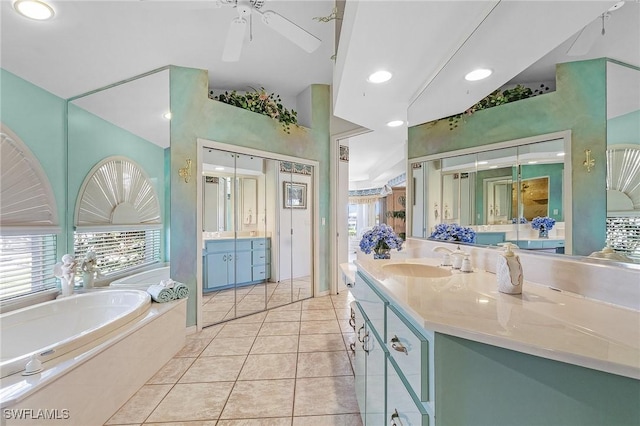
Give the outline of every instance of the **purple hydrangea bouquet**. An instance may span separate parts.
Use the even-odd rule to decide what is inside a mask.
[[[435,226],[435,228],[429,238],[438,240],[459,242],[468,243],[475,243],[476,233],[472,228],[464,227],[454,223],[450,224],[441,223]]]
[[[365,232],[360,242],[360,249],[367,254],[374,252],[374,259],[389,259],[390,255],[389,251],[394,248],[400,251],[402,247],[403,240],[396,235],[391,227],[385,224],[383,224],[374,226],[370,231]]]
[[[548,238],[548,232],[552,229],[556,222],[556,220],[552,218],[548,217],[541,217],[539,216],[534,218],[531,222],[531,227],[534,229],[539,230],[539,238]]]

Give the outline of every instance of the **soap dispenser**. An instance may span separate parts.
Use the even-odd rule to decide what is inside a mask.
[[[518,247],[511,243],[501,243],[505,247],[505,251],[503,254],[499,254],[496,268],[496,272],[498,287],[498,291],[507,294],[521,294],[523,285],[523,272],[519,257],[512,251],[512,247]]]

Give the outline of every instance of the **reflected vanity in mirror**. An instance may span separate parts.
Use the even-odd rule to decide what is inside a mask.
[[[476,244],[491,245],[507,242],[512,242],[525,249],[564,253],[567,209],[563,207],[571,205],[565,199],[568,192],[563,186],[567,183],[565,160],[569,157],[564,153],[569,152],[569,135],[556,134],[499,144],[497,150],[488,145],[475,152],[471,151],[457,155],[449,153],[412,163],[414,191],[413,236],[426,238],[437,223],[457,224],[473,228],[476,233]],[[557,222],[547,238],[540,238],[539,232],[531,227],[531,221],[537,217],[550,217]]]
[[[313,184],[313,167],[269,158],[264,155],[250,155],[204,146],[202,150],[202,198],[203,250],[202,257],[203,325],[209,325],[312,297],[313,287],[311,266],[312,252],[311,239],[312,208],[306,191],[285,191],[285,188],[306,187]]]

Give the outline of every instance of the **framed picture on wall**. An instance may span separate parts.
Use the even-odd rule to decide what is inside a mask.
[[[283,194],[284,204],[284,208],[301,209],[307,209],[307,183],[284,182],[284,190]]]

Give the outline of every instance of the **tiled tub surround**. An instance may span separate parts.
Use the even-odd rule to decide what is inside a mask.
[[[102,424],[175,354],[185,345],[186,298],[173,302],[158,304],[154,303],[145,314],[98,339],[53,360],[43,363],[43,372],[30,376],[23,376],[19,373],[1,379],[0,401],[3,411],[3,425],[42,425],[43,419],[22,420],[7,419],[4,409],[17,410],[23,409],[36,411],[40,409],[68,410],[69,418],[64,420],[46,421],[57,424],[85,426]]]
[[[353,300],[348,291],[337,295],[305,300],[216,325],[189,336],[183,349],[170,361],[109,419],[106,425],[145,425],[149,424],[215,426],[281,426],[361,426],[355,395],[351,353],[347,348],[354,341],[355,336],[349,323],[350,313],[349,303]]]

